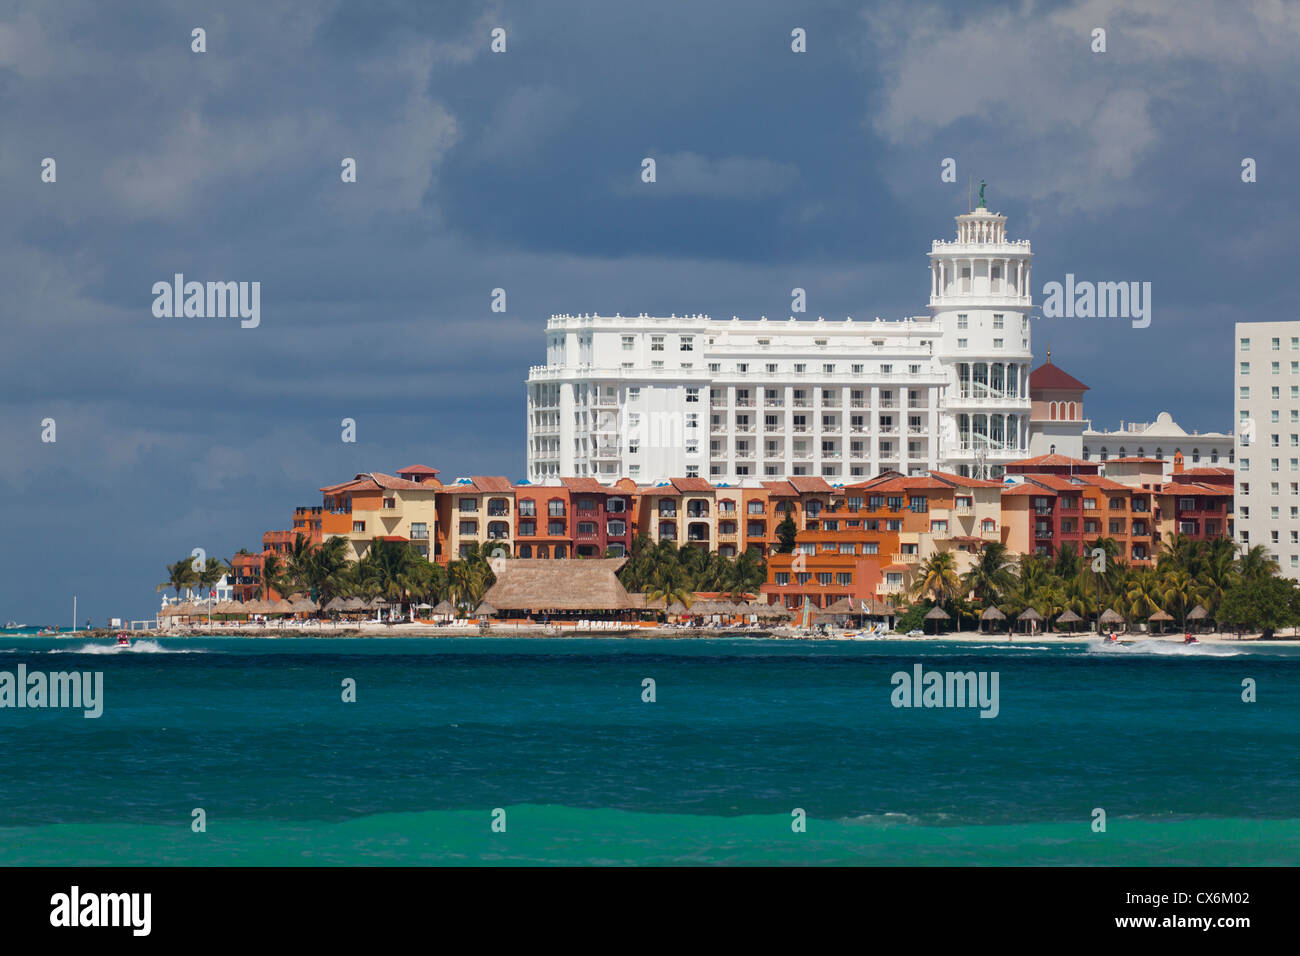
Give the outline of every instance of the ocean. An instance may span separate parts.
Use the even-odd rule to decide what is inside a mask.
[[[882,641],[420,638],[330,639],[138,638],[129,650],[83,639],[0,638],[0,672],[102,671],[103,715],[89,720],[77,709],[0,709],[0,865],[566,865],[570,864],[985,865],[1295,865],[1300,858],[1300,646],[1170,645],[1142,640],[1131,646]],[[998,673],[998,716],[984,719],[975,707],[894,707],[892,674],[929,670]],[[1257,702],[1242,702],[1246,678],[1255,682]],[[646,678],[653,679],[655,702],[642,701]],[[342,700],[348,679],[355,682],[355,702]],[[1105,832],[1093,829],[1096,809],[1105,813]],[[196,809],[207,829],[194,831]]]

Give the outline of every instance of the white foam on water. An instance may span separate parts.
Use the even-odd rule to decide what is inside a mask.
[[[48,650],[52,654],[68,653],[77,654],[110,654],[133,653],[156,654],[199,654],[208,653],[207,649],[193,648],[170,648],[162,646],[157,640],[141,639],[133,641],[128,648],[114,644],[85,644],[78,648],[61,648]]]
[[[1129,644],[1117,644],[1099,640],[1089,640],[1088,653],[1121,654],[1144,656],[1225,657],[1244,655],[1246,651],[1223,646],[1218,644],[1202,643],[1186,645],[1179,642],[1142,639]]]

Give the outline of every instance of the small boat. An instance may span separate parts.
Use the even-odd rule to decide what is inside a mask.
[[[6,622],[4,626],[4,630],[13,630],[18,629],[23,626],[16,622],[11,620]]]
[[[53,636],[58,634],[58,629],[55,627],[43,627],[38,631],[38,636]]]
[[[130,640],[128,636],[124,631],[117,634],[115,647],[130,647]]]

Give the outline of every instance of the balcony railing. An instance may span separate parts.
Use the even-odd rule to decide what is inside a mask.
[[[896,553],[891,555],[891,562],[897,564],[919,564],[920,558],[919,553]]]

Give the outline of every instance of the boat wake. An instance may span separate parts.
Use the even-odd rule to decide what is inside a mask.
[[[1149,639],[1141,639],[1128,644],[1114,644],[1099,640],[1089,641],[1088,653],[1119,654],[1146,656],[1230,657],[1244,655],[1246,651],[1216,644],[1202,643],[1187,645],[1175,642]]]
[[[114,644],[85,644],[78,648],[59,648],[48,650],[52,654],[119,654],[130,653],[153,654],[201,654],[208,653],[208,649],[194,648],[172,648],[164,647],[155,640],[143,639],[134,641],[128,646],[118,646]]]

